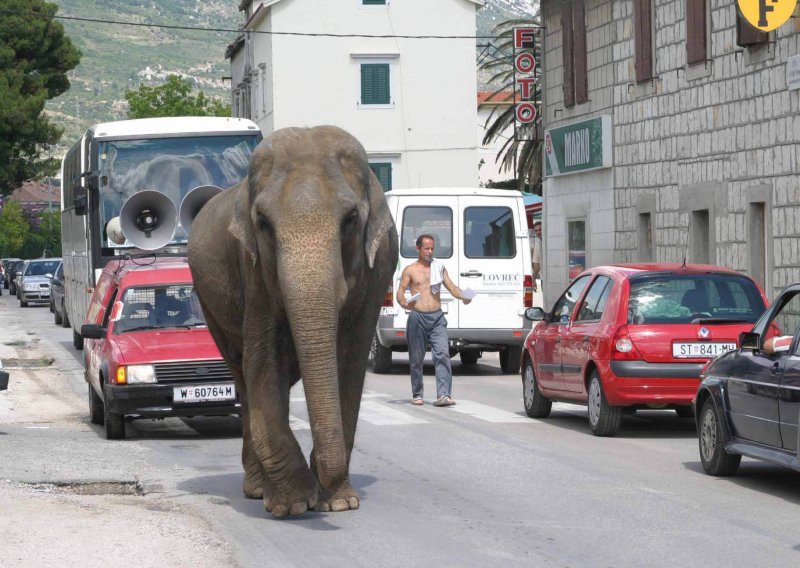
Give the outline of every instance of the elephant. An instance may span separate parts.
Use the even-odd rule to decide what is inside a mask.
[[[210,331],[233,375],[241,403],[243,439],[244,494],[250,498],[262,499],[266,510],[276,517],[302,514],[308,511],[343,511],[359,508],[359,495],[349,482],[349,467],[370,347],[381,306],[398,260],[398,237],[381,185],[370,168],[364,148],[352,135],[334,125],[310,128],[282,128],[265,137],[253,153],[246,178],[236,186],[213,197],[204,205],[191,225],[187,254],[194,283]],[[307,462],[289,424],[289,388],[302,378],[314,445]]]

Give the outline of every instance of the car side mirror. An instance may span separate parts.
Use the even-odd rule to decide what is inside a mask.
[[[100,339],[104,338],[106,332],[105,328],[97,324],[85,324],[81,326],[81,336],[88,339]]]
[[[739,344],[741,349],[756,350],[760,348],[760,334],[752,332],[742,332],[739,336]]]
[[[87,211],[87,206],[88,202],[87,195],[87,190],[84,186],[73,186],[73,203],[76,215],[86,215]]]
[[[46,278],[51,279],[53,278],[53,274],[51,273],[47,273],[45,274]]]
[[[542,308],[539,307],[527,308],[524,313],[524,317],[530,321],[540,321],[545,320],[546,314]]]

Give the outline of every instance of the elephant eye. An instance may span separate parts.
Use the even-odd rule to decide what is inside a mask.
[[[258,228],[263,231],[269,232],[271,233],[273,229],[271,224],[269,220],[263,214],[259,212],[257,215],[257,220]]]
[[[343,234],[352,231],[358,224],[359,218],[359,214],[357,208],[353,208],[345,215],[342,221],[341,226],[341,231]]]

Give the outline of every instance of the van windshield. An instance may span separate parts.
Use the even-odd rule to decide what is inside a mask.
[[[763,300],[755,284],[748,278],[736,275],[714,274],[687,274],[668,273],[631,278],[628,308],[628,324],[742,323],[754,323],[765,309]]]
[[[205,326],[206,322],[195,290],[191,284],[169,284],[128,288],[124,291],[121,301],[115,305],[112,317],[114,324],[114,334],[146,330]]]

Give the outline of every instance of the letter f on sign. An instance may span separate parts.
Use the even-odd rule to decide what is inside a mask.
[[[774,7],[770,5],[766,5],[768,1],[772,2],[769,0],[759,0],[759,16],[758,27],[764,27],[768,26],[767,13],[774,11]]]
[[[520,27],[518,28],[514,28],[514,45],[515,49],[535,48],[535,29],[528,27]]]

